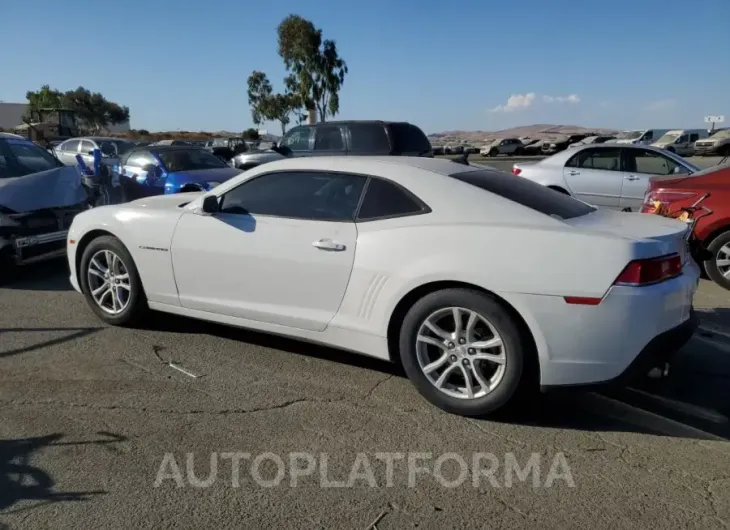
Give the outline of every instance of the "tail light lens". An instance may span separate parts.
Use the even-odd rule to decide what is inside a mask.
[[[516,175],[520,175],[520,174],[522,171],[522,169],[517,167],[513,167],[512,170],[512,174]]]
[[[645,195],[642,211],[645,213],[656,213],[660,211],[664,211],[669,210],[672,204],[690,199],[698,195],[696,194],[698,193],[682,191],[660,190],[649,190]]]
[[[678,276],[682,274],[682,261],[679,254],[673,254],[656,258],[636,260],[630,262],[616,279],[613,285],[638,286],[643,286],[655,284],[665,281]]]

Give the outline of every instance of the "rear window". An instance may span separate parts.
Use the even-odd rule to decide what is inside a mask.
[[[485,170],[477,170],[450,175],[454,178],[495,194],[544,214],[562,219],[569,219],[579,217],[594,212],[595,208],[569,196],[546,187],[521,177],[502,172]]]
[[[354,123],[347,126],[350,131],[351,143],[351,151],[354,153],[375,153],[379,152],[388,153],[390,150],[390,144],[384,128],[381,124],[375,123]]]
[[[430,142],[424,132],[419,128],[409,123],[390,123],[390,130],[393,143],[393,147],[395,154],[407,153],[412,154],[426,154],[432,150]]]

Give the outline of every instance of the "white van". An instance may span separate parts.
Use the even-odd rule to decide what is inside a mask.
[[[665,129],[649,129],[647,130],[636,130],[624,131],[618,134],[615,139],[605,143],[631,144],[650,145],[658,140],[658,139],[669,131]]]
[[[673,130],[669,131],[651,145],[654,147],[664,149],[682,156],[690,156],[694,155],[695,149],[695,141],[709,137],[707,129],[685,129],[683,130]]]

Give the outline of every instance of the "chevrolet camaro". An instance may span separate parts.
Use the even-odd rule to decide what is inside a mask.
[[[599,210],[579,200],[508,173],[436,159],[401,157],[306,157],[271,162],[245,172],[208,191],[148,197],[124,204],[95,208],[76,216],[70,229],[67,250],[71,281],[98,317],[112,325],[133,326],[153,310],[283,335],[400,363],[420,394],[442,409],[469,417],[492,413],[528,390],[624,381],[662,363],[691,337],[697,323],[692,307],[700,270],[688,255],[684,223],[658,216]]]

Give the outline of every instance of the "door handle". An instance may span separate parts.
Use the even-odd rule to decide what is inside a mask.
[[[313,246],[319,249],[333,251],[342,251],[346,249],[346,247],[344,244],[334,241],[330,239],[321,239],[312,243]]]
[[[572,170],[567,173],[572,176],[580,175],[580,172],[578,171]]]
[[[634,181],[638,180],[641,178],[638,176],[632,175],[624,176],[625,180]]]

